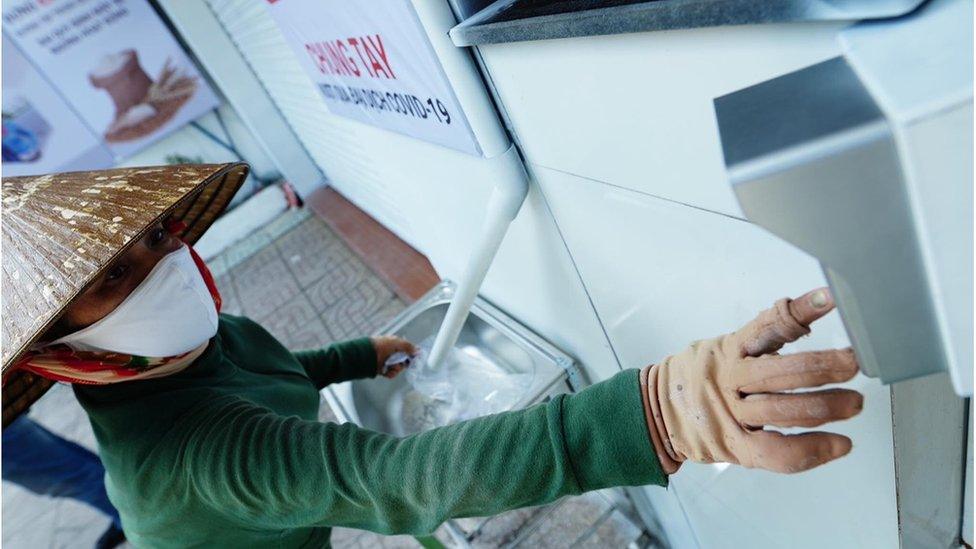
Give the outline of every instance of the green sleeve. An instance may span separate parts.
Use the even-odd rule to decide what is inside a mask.
[[[285,528],[312,526],[344,526],[391,534],[427,534],[451,517],[491,515],[514,508],[548,503],[563,496],[612,486],[666,484],[650,441],[639,392],[637,370],[629,370],[574,395],[563,395],[529,409],[485,417],[401,438],[361,429],[351,424],[324,424],[280,416],[237,397],[221,398],[186,418],[189,427],[182,448],[182,470],[192,495],[219,512],[250,527]]]
[[[377,360],[375,350],[369,338],[360,338],[331,345],[327,348],[301,351],[293,353],[296,358],[303,366],[307,374],[319,390],[330,384],[363,378],[374,377],[377,373]]]

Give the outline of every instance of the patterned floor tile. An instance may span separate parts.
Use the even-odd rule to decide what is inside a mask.
[[[322,311],[332,306],[362,283],[365,278],[372,277],[363,264],[357,261],[347,260],[330,265],[326,274],[306,288],[306,292],[317,310]]]
[[[229,269],[226,256],[224,255],[219,255],[210,259],[206,260],[206,264],[213,277],[218,278],[223,276]]]
[[[226,294],[231,293],[236,294],[236,289],[233,283],[232,277],[228,272],[220,276],[214,276],[214,281],[222,297]]]
[[[307,249],[324,243],[328,245],[341,242],[329,228],[322,221],[315,217],[310,217],[299,224],[286,233],[281,235],[276,241],[276,245],[289,249]]]
[[[488,549],[504,546],[514,541],[519,535],[533,520],[547,511],[544,506],[511,511],[489,518],[482,518],[462,519],[457,522],[466,532],[473,533],[478,528],[476,537],[471,541],[471,546],[476,549]]]
[[[380,333],[380,328],[386,325],[406,308],[406,304],[402,301],[398,299],[392,299],[385,305],[384,305],[374,313],[368,317],[366,322],[362,327],[363,333],[370,335],[385,335]]]
[[[274,240],[287,233],[306,220],[313,214],[306,208],[291,208],[283,213],[263,227],[259,230]]]
[[[608,505],[606,501],[587,496],[573,498],[569,498],[562,503],[556,511],[546,517],[531,534],[520,543],[518,547],[531,548],[568,548],[582,536],[587,533],[591,526],[596,523],[607,509]]]
[[[215,283],[220,294],[222,303],[221,310],[222,313],[234,315],[241,315],[243,312],[243,307],[239,297],[234,283],[230,274],[215,278]]]
[[[363,261],[371,270],[388,283],[401,298],[409,302],[417,300],[439,282],[440,278],[427,258],[331,187],[322,187],[306,196],[306,207],[314,211]]]
[[[226,268],[231,269],[242,263],[263,249],[272,242],[271,236],[265,233],[259,231],[232,245],[220,254],[226,262]]]
[[[599,525],[591,535],[578,543],[576,547],[591,549],[616,548],[624,548],[639,538],[642,532],[618,511],[614,511],[612,515]]]
[[[294,350],[321,348],[334,340],[313,308],[304,295],[300,293],[259,322],[259,323],[288,348]]]
[[[260,278],[261,271],[270,265],[281,262],[281,256],[273,246],[268,245],[262,248],[235,267],[229,270],[227,275],[233,278],[239,289],[243,291],[247,287],[255,280]]]
[[[262,263],[252,263],[254,258],[250,259],[245,263],[246,267],[239,271],[234,269],[234,281],[244,314],[256,320],[260,321],[273,314],[275,310],[300,294],[300,289],[281,259],[276,253],[266,255],[262,252]]]
[[[309,219],[275,242],[275,246],[278,250],[301,287],[307,288],[340,268],[354,269],[353,273],[366,272],[366,268],[342,242],[326,227],[316,219]]]
[[[290,231],[280,236],[275,241],[275,245],[285,254],[291,254],[324,249],[342,244],[332,231],[316,218],[310,218],[297,225]]]
[[[385,306],[396,297],[380,280],[373,278],[367,278],[343,296],[334,304],[321,311],[322,318],[329,332],[339,340],[362,336],[367,334],[370,317]]]

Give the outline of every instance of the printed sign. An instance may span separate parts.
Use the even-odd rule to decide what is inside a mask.
[[[480,154],[480,149],[421,24],[409,0],[267,0],[267,6],[304,68],[320,91],[331,113],[475,155]]]
[[[216,107],[220,102],[146,0],[3,0],[3,31],[59,92],[90,129],[104,141],[117,158],[123,158]]]
[[[4,37],[2,43],[2,159],[4,176],[35,175],[54,172],[105,168],[115,163],[112,154],[88,128],[57,92],[33,67],[14,45]]]

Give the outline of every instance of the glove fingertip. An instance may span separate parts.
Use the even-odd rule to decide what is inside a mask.
[[[800,325],[807,326],[830,312],[835,307],[834,300],[828,288],[819,288],[803,295],[795,299],[789,301],[789,313]]]

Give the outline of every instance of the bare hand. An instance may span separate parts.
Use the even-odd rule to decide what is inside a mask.
[[[392,366],[384,372],[384,366],[388,358],[398,352],[403,352],[415,357],[419,351],[412,343],[405,339],[395,336],[377,336],[371,338],[372,343],[377,356],[377,374],[391,379],[395,377],[406,368],[406,364],[400,364]]]

